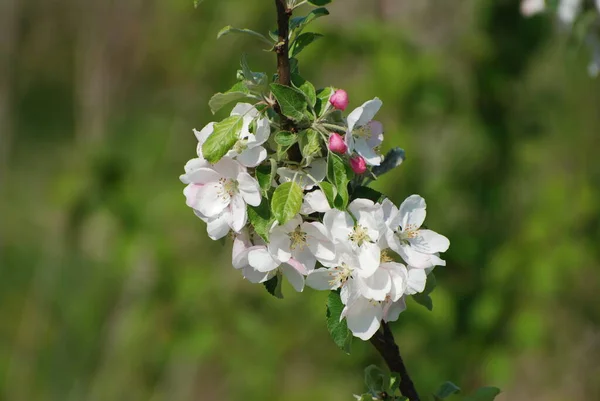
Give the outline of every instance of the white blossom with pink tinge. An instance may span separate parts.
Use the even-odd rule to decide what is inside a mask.
[[[381,123],[377,121],[373,121],[374,116],[378,112],[382,105],[382,100],[375,98],[366,102],[362,105],[351,112],[347,118],[348,129],[345,136],[345,140],[348,147],[348,154],[358,153],[369,165],[376,166],[380,164],[382,159],[380,155],[376,152],[376,148],[383,142],[383,127]]]

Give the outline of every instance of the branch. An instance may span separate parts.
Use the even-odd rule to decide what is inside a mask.
[[[291,82],[291,78],[289,56],[289,21],[293,10],[287,9],[286,0],[275,0],[277,11],[277,23],[278,27],[279,41],[276,46],[277,60],[277,67],[279,79],[279,83],[282,85],[290,86]]]
[[[383,332],[379,331],[372,337],[370,341],[374,346],[385,361],[391,371],[400,374],[400,382],[399,386],[401,393],[411,401],[420,401],[419,396],[405,366],[398,347],[395,342],[393,335],[387,322],[382,322]]]

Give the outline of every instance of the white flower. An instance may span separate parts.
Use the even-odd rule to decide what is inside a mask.
[[[524,16],[529,17],[535,15],[544,11],[545,9],[545,0],[521,0],[521,12]]]
[[[301,167],[299,166],[295,168],[291,166],[277,168],[277,174],[279,175],[283,182],[287,182],[294,181],[304,189],[307,190],[314,188],[320,182],[325,178],[327,170],[327,164],[325,159],[315,159],[307,166]]]
[[[270,127],[268,118],[257,118],[261,115],[256,108],[250,104],[244,103],[238,103],[231,112],[230,116],[243,116],[243,123],[238,140],[226,156],[235,159],[242,165],[246,167],[256,167],[267,158],[267,151],[262,145],[268,140],[270,133]],[[200,159],[204,159],[202,152],[202,147],[204,143],[214,130],[214,122],[211,122],[200,131],[194,130],[195,135],[198,140],[197,153]]]
[[[320,190],[316,190],[305,194],[303,202],[300,213],[304,215],[309,215],[316,212],[320,213],[324,213],[332,209],[331,208],[323,191]]]
[[[260,189],[257,181],[246,172],[245,168],[238,163],[228,158],[224,158],[214,165],[208,165],[201,159],[192,159],[186,166],[186,174],[180,176],[181,181],[188,185],[184,190],[187,204],[195,210],[197,215],[208,223],[208,233],[211,238],[216,239],[224,237],[230,228],[238,232],[244,227],[247,221],[246,204],[257,206],[261,203]]]
[[[334,209],[325,213],[323,220],[325,226],[331,235],[334,242],[347,244],[357,257],[359,264],[359,269],[357,269],[357,274],[363,277],[368,277],[372,275],[379,265],[381,253],[380,248],[377,243],[384,232],[382,228],[383,224],[383,212],[380,205],[366,199],[356,199],[348,205],[348,209],[356,219],[356,224],[350,213]]]
[[[379,165],[381,162],[381,156],[376,153],[375,148],[379,146],[383,140],[383,128],[380,122],[371,121],[382,105],[381,99],[375,98],[366,102],[362,105],[351,112],[347,118],[348,128],[345,137],[346,144],[348,145],[348,154],[355,152],[362,156],[369,165]]]
[[[270,241],[268,245],[268,250],[275,259],[283,263],[288,262],[291,258],[302,265],[304,270],[308,272],[312,271],[315,267],[316,261],[325,262],[334,260],[336,256],[334,244],[328,237],[328,233],[322,223],[316,222],[303,222],[301,217],[298,215],[284,225],[275,225],[271,230],[269,235]]]
[[[291,258],[287,263],[281,263],[272,257],[268,251],[265,243],[260,237],[256,237],[251,241],[245,229],[234,238],[232,257],[232,263],[235,268],[241,270],[245,278],[252,283],[263,283],[273,278],[279,270],[297,292],[302,292],[304,288],[304,276],[306,273],[301,265]]]
[[[412,195],[405,200],[398,209],[387,199],[382,203],[387,229],[384,246],[388,246],[400,255],[409,266],[421,268],[425,268],[446,264],[443,260],[439,258],[438,254],[447,250],[449,246],[449,241],[446,237],[431,230],[421,228],[426,215],[426,205],[424,199],[417,195]]]

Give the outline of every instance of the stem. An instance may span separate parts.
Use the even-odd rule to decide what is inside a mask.
[[[407,397],[411,401],[420,401],[419,396],[405,366],[398,347],[395,342],[394,338],[389,326],[386,322],[382,322],[383,332],[377,331],[370,341],[374,346],[383,358],[391,371],[400,374],[400,381],[399,388],[403,396]]]

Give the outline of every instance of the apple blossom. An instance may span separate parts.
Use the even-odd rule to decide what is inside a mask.
[[[341,154],[345,154],[347,152],[348,148],[342,136],[336,133],[332,133],[329,137],[328,145],[329,149],[330,150],[335,153]]]
[[[281,167],[277,169],[277,173],[283,182],[287,182],[294,181],[304,189],[309,190],[313,188],[325,179],[327,171],[327,164],[325,159],[314,159],[309,165],[301,167],[302,166],[291,166]]]
[[[365,160],[362,156],[358,155],[354,156],[350,158],[350,163],[351,167],[354,172],[355,173],[360,175],[366,172],[367,168]]]
[[[364,158],[367,164],[375,166],[381,164],[381,156],[377,154],[375,149],[383,142],[383,127],[381,123],[377,121],[371,121],[382,105],[382,101],[377,98],[370,100],[351,112],[347,118],[348,129],[345,136],[345,140],[350,154],[356,153]]]

